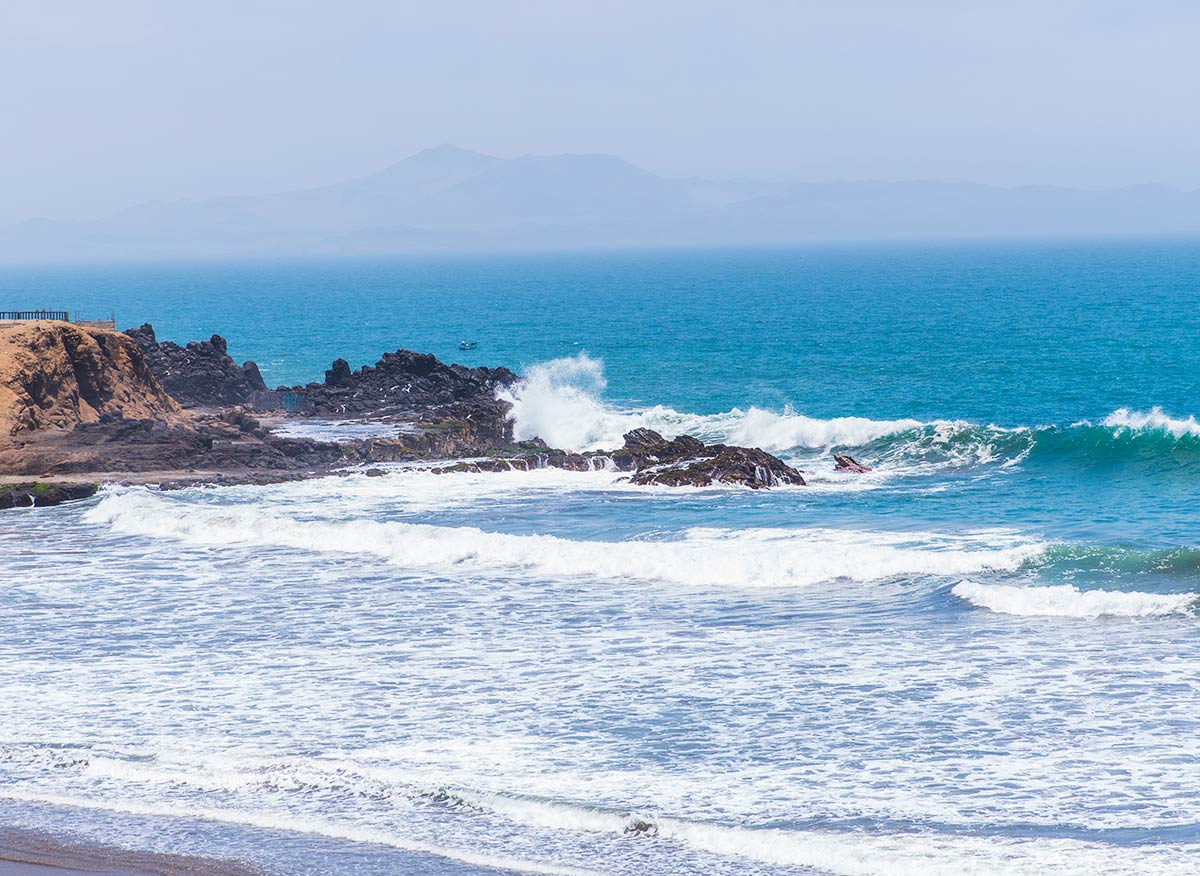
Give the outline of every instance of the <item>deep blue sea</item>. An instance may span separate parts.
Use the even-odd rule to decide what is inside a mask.
[[[256,360],[271,385],[317,381],[336,356],[357,367],[401,346],[471,365],[509,365],[524,376],[510,395],[517,434],[580,450],[613,447],[635,425],[764,447],[803,469],[809,486],[771,490],[632,488],[615,471],[437,475],[408,467],[290,484],[161,492],[113,486],[87,502],[0,517],[0,820],[144,847],[245,856],[281,874],[824,874],[882,876],[1193,874],[1200,871],[1200,385],[1200,241],[1144,239],[348,261],[0,269],[0,302],[115,316],[120,327],[152,322],[161,340],[225,335],[234,358]],[[832,453],[847,452],[874,469],[864,476],[834,473]],[[316,435],[362,427],[299,425]]]

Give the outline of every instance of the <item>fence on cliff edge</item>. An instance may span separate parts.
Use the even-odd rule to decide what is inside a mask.
[[[70,321],[70,315],[69,311],[45,310],[33,310],[29,311],[0,311],[0,322],[9,321],[26,321],[45,320]]]

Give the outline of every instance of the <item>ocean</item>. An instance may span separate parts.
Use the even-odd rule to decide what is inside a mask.
[[[225,335],[234,358],[257,360],[269,385],[318,381],[336,356],[358,367],[401,345],[469,365],[509,365],[524,376],[511,393],[516,434],[579,450],[613,446],[635,426],[766,448],[804,470],[809,486],[766,491],[632,487],[613,471],[435,475],[411,468],[277,485],[157,491],[112,486],[86,502],[0,515],[0,821],[150,849],[240,855],[282,874],[710,874],[880,876],[1192,874],[1200,870],[1200,421],[1200,244],[1186,239],[829,246],[798,249],[3,269],[0,296],[16,307],[60,307],[155,327],[161,340]],[[865,476],[833,472],[834,451],[873,466]],[[298,425],[334,437],[363,425]]]

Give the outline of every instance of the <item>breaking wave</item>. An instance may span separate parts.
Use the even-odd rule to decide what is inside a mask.
[[[1017,427],[983,426],[963,421],[930,423],[898,435],[876,441],[857,449],[864,460],[883,468],[904,471],[927,469],[968,469],[991,465],[1002,469],[1022,464],[1037,466],[1063,465],[1091,469],[1122,468],[1200,472],[1200,425],[1193,420],[1176,420],[1152,413],[1140,414],[1119,410],[1098,424],[1084,421],[1064,426]]]
[[[121,533],[176,540],[195,545],[277,547],[324,553],[349,553],[375,557],[402,568],[436,571],[455,576],[465,573],[533,574],[558,580],[584,577],[593,579],[659,581],[688,585],[749,587],[806,585],[837,579],[865,582],[900,577],[964,575],[987,570],[1012,570],[1044,551],[1046,544],[1021,537],[1006,530],[990,530],[964,535],[874,532],[831,529],[689,529],[682,538],[669,541],[592,541],[567,539],[549,535],[518,535],[483,531],[476,528],[365,520],[308,521],[246,505],[201,505],[139,489],[109,494],[85,515],[89,522],[107,525]]]
[[[550,446],[579,451],[612,449],[621,446],[623,433],[641,427],[654,429],[669,438],[686,433],[708,441],[720,441],[751,446],[777,452],[800,448],[813,449],[835,446],[859,446],[879,438],[921,427],[918,420],[875,420],[859,417],[813,418],[787,410],[781,414],[754,407],[710,415],[685,413],[660,405],[638,410],[613,408],[601,399],[606,385],[602,362],[582,354],[574,357],[553,360],[530,367],[521,381],[498,395],[513,405],[510,415],[518,441],[541,436]]]
[[[816,418],[785,408],[781,413],[753,407],[706,415],[683,412],[661,405],[638,409],[613,407],[602,399],[606,384],[602,362],[583,354],[532,365],[522,380],[499,395],[513,405],[510,415],[517,439],[540,437],[552,446],[581,451],[619,448],[624,433],[639,426],[654,429],[669,438],[686,433],[705,440],[757,447],[799,459],[835,450],[852,452],[887,473],[966,470],[983,466],[1010,467],[1023,463],[1048,464],[1059,462],[1095,467],[1168,461],[1175,468],[1194,466],[1200,472],[1200,423],[1194,417],[1174,418],[1156,407],[1143,412],[1120,408],[1097,423],[1086,421],[1063,425],[1005,427],[962,420],[874,419],[859,417]]]
[[[963,581],[953,587],[951,592],[959,598],[981,608],[1007,615],[1082,618],[1119,617],[1134,618],[1158,617],[1192,613],[1198,598],[1196,594],[1157,594],[1138,592],[1094,590],[1081,590],[1069,584],[1049,586],[1022,586],[998,584],[983,584],[971,581]]]
[[[1118,409],[1105,418],[1101,425],[1114,428],[1135,431],[1158,432],[1168,434],[1179,440],[1185,436],[1200,437],[1200,424],[1193,415],[1185,419],[1173,418],[1165,414],[1161,407],[1155,407],[1147,412],[1130,411],[1126,408]]]
[[[1080,544],[1054,544],[1049,547],[1041,559],[1044,564],[1052,567],[1060,574],[1070,575],[1094,573],[1128,575],[1166,575],[1176,579],[1189,579],[1200,578],[1200,549],[1188,546],[1143,550],[1100,545]]]

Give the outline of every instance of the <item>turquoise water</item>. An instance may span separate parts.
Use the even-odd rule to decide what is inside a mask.
[[[408,470],[287,485],[156,492],[112,489],[85,504],[11,514],[0,521],[0,565],[11,588],[0,634],[0,808],[13,820],[66,826],[135,844],[231,850],[298,874],[314,859],[328,872],[778,873],[893,874],[1194,873],[1200,861],[1199,537],[1197,533],[1200,244],[1176,239],[413,260],[132,266],[0,273],[0,296],[16,307],[61,307],[155,326],[160,337],[182,341],[223,333],[235,358],[255,359],[272,385],[317,380],[335,356],[360,366],[401,345],[467,364],[510,365],[526,377],[512,394],[516,431],[577,449],[609,447],[635,425],[766,447],[805,470],[810,487],[763,492],[631,488],[612,472],[442,476]],[[865,477],[834,474],[831,453],[849,452],[875,469]],[[68,551],[71,573],[48,580],[43,570]]]

